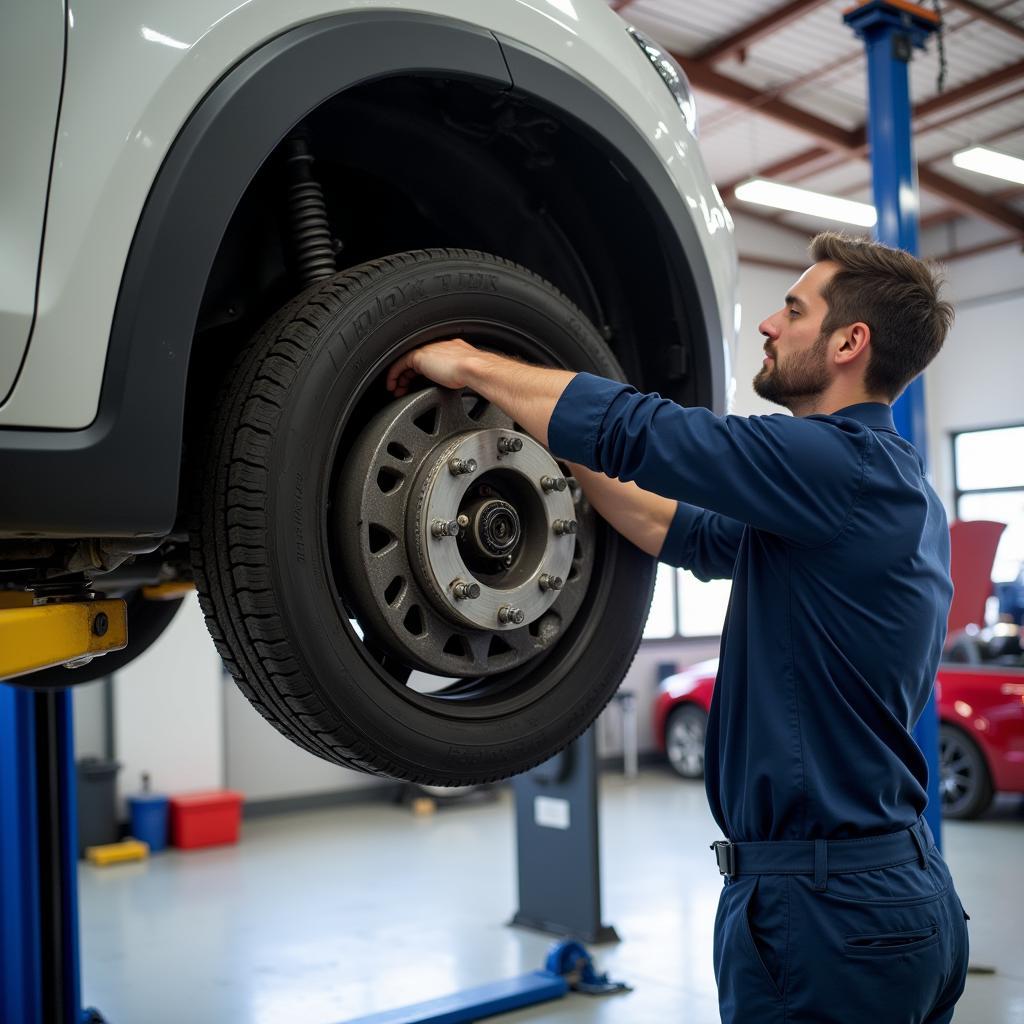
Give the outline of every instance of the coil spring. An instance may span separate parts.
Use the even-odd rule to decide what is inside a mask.
[[[289,180],[287,197],[288,217],[295,270],[304,288],[336,272],[335,251],[322,188],[312,175],[312,157],[305,138],[296,136],[289,140],[288,165]]]

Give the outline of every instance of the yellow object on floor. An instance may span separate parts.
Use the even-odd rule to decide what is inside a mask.
[[[100,866],[127,861],[148,859],[149,847],[147,843],[132,838],[121,842],[97,846],[87,847],[85,851],[86,858],[95,865]]]

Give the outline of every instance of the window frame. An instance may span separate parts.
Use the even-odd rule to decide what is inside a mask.
[[[680,584],[680,574],[687,571],[680,567],[658,562],[669,566],[674,574],[672,592],[674,632],[670,636],[662,637],[642,638],[641,643],[646,646],[674,645],[690,643],[705,644],[711,641],[720,640],[722,632],[714,633],[705,635],[685,634],[680,631],[681,621]]]
[[[1008,493],[1024,491],[1024,481],[1020,484],[1000,487],[974,488],[961,488],[959,481],[959,468],[957,454],[957,439],[961,436],[968,434],[979,434],[991,431],[1024,428],[1024,421],[1018,422],[1001,423],[978,427],[957,429],[949,432],[952,462],[953,502],[954,512],[956,519],[960,519],[961,498],[968,495]]]

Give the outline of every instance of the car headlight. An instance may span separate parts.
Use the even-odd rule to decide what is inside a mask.
[[[672,94],[682,114],[688,129],[692,134],[697,135],[697,115],[696,106],[691,86],[683,69],[667,50],[655,43],[631,25],[627,30],[650,61]]]

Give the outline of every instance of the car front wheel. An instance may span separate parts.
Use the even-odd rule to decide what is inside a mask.
[[[348,270],[313,286],[280,311],[252,341],[230,374],[209,438],[194,508],[192,550],[197,584],[211,634],[240,689],[278,730],[309,751],[342,765],[426,784],[455,786],[487,782],[523,771],[549,758],[587,728],[614,693],[636,652],[651,596],[655,562],[599,520],[567,469],[497,408],[474,394],[426,386],[396,401],[383,384],[394,359],[417,345],[453,336],[536,363],[621,377],[621,370],[597,331],[567,299],[531,272],[497,257],[458,249],[404,253]]]

